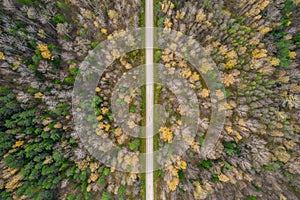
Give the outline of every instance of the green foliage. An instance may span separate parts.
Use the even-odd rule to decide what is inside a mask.
[[[290,51],[289,49],[291,45],[291,41],[290,40],[286,40],[283,36],[280,41],[276,43],[276,46],[278,50],[277,52],[277,56],[280,60],[280,62],[281,66],[286,68],[290,66],[291,60],[289,55]]]
[[[202,145],[204,142],[204,137],[203,136],[199,136],[198,139],[200,145]]]
[[[275,171],[276,169],[274,165],[264,165],[264,167],[263,165],[264,169],[271,171]]]
[[[154,53],[154,62],[158,62],[161,56],[162,52],[160,50],[156,50]]]
[[[92,41],[91,46],[93,49],[97,47],[98,45],[98,43],[97,42],[93,42]]]
[[[223,142],[223,145],[225,149],[226,154],[233,155],[239,155],[240,153],[240,149],[237,143],[235,142]]]
[[[132,151],[137,149],[140,145],[140,140],[138,139],[134,140],[133,141],[129,143],[129,147],[131,151],[132,149]]]
[[[59,9],[60,8],[62,10],[67,11],[71,10],[70,9],[68,5],[62,1],[57,1],[56,3]]]
[[[101,200],[109,200],[113,199],[112,193],[111,195],[106,189],[102,194]]]
[[[75,68],[72,68],[71,67],[70,72],[73,76],[77,76],[77,75],[79,71],[79,69],[74,67]]]
[[[291,12],[295,6],[294,3],[294,1],[292,0],[288,0],[284,3],[284,7],[281,11],[282,14],[285,15]]]
[[[12,147],[15,142],[15,138],[11,135],[0,131],[0,157],[1,157]]]
[[[108,175],[110,174],[110,169],[109,168],[105,168],[103,171],[103,175],[107,176]]]
[[[101,176],[98,180],[97,182],[100,186],[105,180],[105,176]]]
[[[38,200],[46,200],[44,199],[51,200],[55,200],[57,199],[54,194],[55,193],[48,190],[42,190],[40,191],[39,191],[35,199]]]
[[[217,174],[213,174],[212,173],[211,180],[216,182],[220,182],[220,181]]]
[[[160,0],[156,0],[154,6],[153,5],[154,9],[154,13],[156,16],[159,12],[161,8],[161,4],[160,6],[161,1]]]
[[[225,161],[224,162],[224,167],[229,170],[231,170],[233,168],[230,164]]]
[[[65,116],[69,114],[69,110],[71,109],[70,105],[69,105],[66,103],[60,103],[56,106],[58,107],[54,110],[54,112],[57,116],[61,116],[61,115]]]
[[[55,24],[67,22],[67,20],[65,16],[61,14],[56,14],[56,15],[52,17],[52,20]]]
[[[54,194],[53,190],[55,189],[62,178],[61,172],[62,172],[68,168],[69,164],[62,151],[59,149],[52,153],[52,148],[55,143],[63,139],[62,134],[60,129],[53,129],[48,132],[44,132],[39,126],[38,122],[40,121],[40,111],[36,108],[27,108],[27,110],[22,110],[15,99],[15,95],[11,94],[6,90],[0,87],[0,103],[2,107],[1,117],[6,117],[0,121],[0,157],[12,147],[16,140],[13,135],[18,135],[19,138],[24,138],[27,136],[32,139],[29,141],[25,141],[25,145],[15,148],[15,151],[10,153],[4,160],[7,165],[12,168],[22,168],[21,173],[24,177],[22,186],[18,188],[18,195],[24,195],[32,199],[57,199]],[[64,115],[68,114],[69,106],[63,103],[58,105],[57,110],[47,114],[53,116],[57,114]],[[53,158],[53,161],[47,164],[43,164],[47,157]],[[10,108],[10,112],[3,111],[3,108]],[[14,108],[11,108],[10,102],[15,103]],[[9,130],[10,134],[4,132]]]
[[[0,92],[0,121],[2,121],[5,119],[9,118],[12,114],[17,112],[21,110],[21,109],[17,102],[15,98],[15,95],[8,90],[9,89],[3,88],[2,88]]]
[[[157,22],[157,27],[163,27],[164,19],[165,21],[166,17],[162,17],[158,19]]]
[[[129,110],[131,113],[135,113],[136,111],[136,107],[132,106],[131,106]]]
[[[13,168],[19,168],[23,166],[24,165],[24,161],[21,156],[20,158],[17,153],[14,153],[9,155],[4,159],[6,164],[10,167]]]
[[[17,0],[17,2],[25,5],[33,5],[37,6],[39,3],[37,0]]]
[[[125,185],[121,185],[118,191],[119,196],[120,195],[123,195],[126,189],[126,186]]]
[[[247,196],[247,200],[256,200],[258,199],[254,196]]]
[[[69,76],[64,79],[64,83],[68,85],[73,85],[75,81],[74,77],[73,76]]]
[[[179,179],[182,180],[186,177],[185,176],[183,170],[179,170],[178,173]]]
[[[211,161],[209,160],[203,160],[200,164],[200,168],[205,169],[207,169],[211,167]]]
[[[1,191],[0,195],[0,199],[7,200],[13,200],[13,198],[12,198],[10,193],[5,191]]]
[[[298,34],[294,36],[293,41],[296,46],[297,49],[300,49],[300,34]]]

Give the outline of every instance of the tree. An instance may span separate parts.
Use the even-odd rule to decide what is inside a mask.
[[[0,131],[0,157],[2,157],[10,148],[11,150],[11,148],[15,142],[15,138],[11,135]]]

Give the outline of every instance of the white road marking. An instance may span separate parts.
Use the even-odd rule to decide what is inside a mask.
[[[153,158],[153,109],[154,101],[153,68],[153,12],[153,0],[146,0],[146,9],[145,13],[146,17],[145,23],[146,29],[145,35],[146,55],[146,156],[147,154],[146,161],[146,200],[154,200],[153,167],[153,163],[154,165]]]

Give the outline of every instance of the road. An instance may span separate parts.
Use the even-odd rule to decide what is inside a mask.
[[[153,0],[146,0],[145,13],[146,17],[145,24],[146,30],[145,34],[146,56],[146,156],[147,154],[146,161],[146,200],[154,200],[153,167],[153,126],[154,128],[153,120],[154,112],[153,114],[154,96],[154,90],[153,79],[154,81],[153,72],[153,24]]]

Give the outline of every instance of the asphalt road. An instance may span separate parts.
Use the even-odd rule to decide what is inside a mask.
[[[145,13],[146,17],[145,23],[146,31],[145,35],[146,51],[146,139],[146,155],[147,153],[146,162],[146,200],[153,200],[154,198],[153,170],[153,117],[154,115],[153,110],[154,101],[153,68],[153,24],[153,0],[146,0],[146,9]]]

